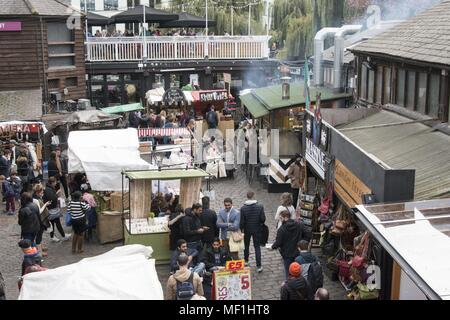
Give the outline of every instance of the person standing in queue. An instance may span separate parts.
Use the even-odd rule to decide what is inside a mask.
[[[233,260],[239,260],[238,252],[234,252],[230,250],[229,242],[232,232],[239,230],[240,226],[240,215],[238,211],[233,207],[231,198],[226,198],[224,201],[224,208],[219,211],[217,222],[217,226],[219,229],[219,237],[222,242],[224,246],[230,254]]]
[[[196,202],[191,209],[186,209],[186,214],[182,221],[183,237],[187,242],[188,248],[198,250],[196,251],[201,252],[202,248],[202,241],[201,243],[202,235],[210,228],[206,227],[202,227],[200,217],[202,213],[202,205]]]

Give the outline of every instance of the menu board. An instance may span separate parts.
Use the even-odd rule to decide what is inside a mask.
[[[252,295],[251,288],[252,290],[251,275],[250,268],[243,268],[245,269],[234,271],[230,271],[222,270],[214,272],[214,294],[215,300],[252,300]]]

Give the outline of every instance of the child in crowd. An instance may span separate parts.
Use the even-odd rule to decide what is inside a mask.
[[[27,268],[32,267],[30,266],[37,265],[42,266],[42,257],[40,252],[37,247],[32,247],[32,242],[28,239],[21,239],[18,244],[20,248],[21,248],[23,253],[22,272],[22,276],[26,274],[27,272]]]
[[[4,176],[0,176],[0,181],[2,185],[2,192],[3,196],[6,200],[6,208],[5,212],[9,215],[14,215],[15,213],[15,201],[16,197],[15,186],[15,179],[13,179],[13,175],[11,175],[11,178],[5,179],[5,177]]]

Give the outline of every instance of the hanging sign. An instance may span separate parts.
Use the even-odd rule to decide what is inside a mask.
[[[20,22],[0,22],[0,32],[5,31],[22,31],[22,23]]]
[[[217,91],[200,91],[199,94],[199,100],[202,102],[223,101],[228,99],[228,94],[226,90],[219,90]]]
[[[357,205],[362,203],[362,196],[365,194],[371,194],[372,192],[370,188],[368,187],[346,167],[343,163],[336,159],[335,162],[335,190],[338,195],[349,208],[353,208]]]
[[[219,271],[214,272],[214,294],[215,300],[252,300],[252,291],[251,275],[250,268],[244,268],[244,269],[233,271],[228,271],[224,269]],[[241,261],[233,261],[237,263]]]
[[[165,104],[170,105],[180,103],[186,100],[183,91],[178,88],[172,87],[174,88],[171,88],[166,91],[165,92],[162,99]]]

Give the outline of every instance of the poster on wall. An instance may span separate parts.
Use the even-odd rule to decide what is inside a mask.
[[[232,270],[227,265],[227,269],[225,269],[214,272],[214,294],[215,300],[252,300],[252,292],[251,273],[250,268],[244,268]],[[242,266],[244,266],[245,261],[239,260],[241,261],[228,261],[232,263],[237,263],[241,262]]]

